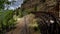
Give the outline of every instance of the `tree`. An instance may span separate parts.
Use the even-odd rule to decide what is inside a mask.
[[[11,1],[7,0],[0,0],[0,10],[5,8],[5,4],[9,5],[14,2],[15,2],[15,0]]]
[[[9,0],[0,0],[0,10],[3,9],[4,9],[4,4],[9,4],[11,3],[7,1]]]
[[[13,19],[13,14],[14,12],[12,10],[4,10],[5,6],[4,6],[5,4],[10,5],[12,2],[9,2],[8,0],[0,0],[0,34],[5,34],[4,32],[6,32],[7,30],[10,30],[11,28],[13,28],[15,23],[14,22],[16,21]],[[13,2],[14,2],[14,1]]]

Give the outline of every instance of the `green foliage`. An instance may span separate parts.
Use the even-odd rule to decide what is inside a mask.
[[[19,11],[19,17],[23,17],[23,12],[21,11]]]
[[[0,32],[2,28],[3,31],[7,29],[12,29],[10,28],[14,27],[15,23],[15,20],[13,18],[13,14],[14,12],[10,10],[6,10],[5,12],[1,11],[0,12]]]
[[[0,0],[0,10],[4,9],[5,8],[5,4],[10,5],[12,4],[10,3],[14,4],[12,3],[16,1],[13,0],[11,3],[9,0]]]
[[[11,28],[13,28],[16,23],[15,23],[15,20],[13,19],[13,14],[14,12],[12,10],[4,10],[5,7],[4,4],[10,5],[11,4],[11,2],[9,2],[8,0],[0,0],[0,34],[4,34],[4,33],[1,33],[5,31],[6,32],[7,30],[10,30]],[[6,31],[5,30],[6,30]]]
[[[0,10],[3,9],[4,9],[4,4],[9,4],[11,3],[7,0],[0,0]]]
[[[31,13],[30,12],[29,10],[22,10],[24,11],[20,10],[18,11],[19,13],[19,17],[22,17]]]

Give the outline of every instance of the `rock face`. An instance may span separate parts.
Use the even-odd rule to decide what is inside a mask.
[[[21,7],[21,9],[27,10],[31,12],[32,11],[39,11],[42,12],[40,11],[45,12],[49,12],[53,13],[56,17],[59,17],[59,6],[57,0],[28,0],[24,1],[24,2]]]
[[[45,13],[41,12],[40,13],[38,12],[31,12],[37,16],[34,17],[39,19],[37,19],[37,23],[40,24],[38,26],[41,32],[41,34],[56,34],[60,34],[59,31],[60,33],[60,30],[59,27],[60,29],[59,22],[56,22],[59,20],[56,20],[56,19],[53,15],[49,13]]]

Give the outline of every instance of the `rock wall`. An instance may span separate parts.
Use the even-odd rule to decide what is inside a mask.
[[[23,3],[21,7],[22,10],[24,7],[24,10],[27,10],[31,12],[31,11],[35,11],[35,6],[37,8],[36,11],[39,11],[42,12],[40,11],[45,12],[51,12],[57,16],[55,17],[59,17],[59,6],[57,0],[27,0],[27,2]]]

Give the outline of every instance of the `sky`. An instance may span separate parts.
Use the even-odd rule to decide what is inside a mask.
[[[12,2],[11,5],[10,5],[5,4],[5,8],[6,10],[8,6],[10,7],[7,9],[12,10],[13,10],[19,7],[21,7],[21,5],[23,2],[23,0],[14,0],[17,1],[12,4]],[[8,0],[11,2],[12,0]]]

